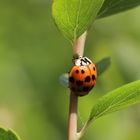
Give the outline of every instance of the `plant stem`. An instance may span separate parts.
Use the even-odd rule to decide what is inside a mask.
[[[68,132],[68,140],[76,140],[77,136],[77,110],[78,102],[78,98],[75,94],[71,92],[70,96],[70,100],[69,113],[69,117]]]
[[[85,43],[86,38],[87,34],[87,31],[85,31],[75,42],[73,48],[73,55],[75,55],[75,54],[79,56],[83,56]]]
[[[68,128],[68,140],[77,140],[79,139],[77,131],[77,116],[78,100],[78,96],[76,96],[72,91],[70,94],[69,112]],[[84,50],[85,41],[87,33],[88,32],[84,32],[75,42],[73,48],[73,55],[83,56]]]

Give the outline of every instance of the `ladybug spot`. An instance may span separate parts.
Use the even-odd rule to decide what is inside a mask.
[[[88,76],[85,78],[85,82],[90,82],[91,78],[90,80],[90,76]]]
[[[83,89],[84,92],[88,92],[90,89],[90,87],[89,86],[85,86]]]
[[[82,69],[81,72],[83,74],[86,72]]]
[[[79,70],[74,71],[78,74],[79,72]]]
[[[83,85],[83,81],[77,80],[79,81],[76,81],[77,86],[79,86]]]
[[[96,79],[94,74],[93,76],[92,74],[92,80],[94,81]]]
[[[75,81],[74,77],[69,77],[69,82],[74,83]]]
[[[95,71],[95,67],[93,67],[94,72]]]

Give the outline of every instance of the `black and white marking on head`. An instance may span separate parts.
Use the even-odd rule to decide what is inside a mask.
[[[85,57],[79,57],[77,60],[76,58],[74,62],[75,64],[75,65],[79,66],[83,66],[90,65],[92,62],[89,58]]]
[[[87,65],[86,61],[83,59],[81,59],[80,65],[83,66]]]
[[[73,59],[74,64],[77,66],[82,66],[80,65],[82,57],[80,56],[78,57]]]
[[[92,62],[89,58],[85,57],[84,56],[84,60],[85,60],[87,64],[91,64]]]

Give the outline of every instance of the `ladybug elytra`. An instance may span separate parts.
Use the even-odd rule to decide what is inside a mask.
[[[79,57],[74,60],[74,65],[71,70],[69,74],[69,87],[73,93],[77,95],[78,96],[83,96],[88,94],[89,92],[94,86],[96,82],[97,75],[96,68],[95,64],[93,63],[92,62],[89,58],[85,57]]]

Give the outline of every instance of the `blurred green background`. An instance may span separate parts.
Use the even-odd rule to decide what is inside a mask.
[[[67,126],[69,95],[69,91],[60,85],[59,80],[59,76],[63,73],[68,72],[71,66],[72,48],[69,42],[60,34],[55,25],[51,16],[51,4],[50,0],[1,0],[0,3],[0,125],[3,126],[14,129],[20,136],[24,140],[66,140],[67,134]],[[140,7],[127,12],[106,18],[96,21],[88,36],[84,54],[96,62],[105,57],[110,55],[112,64],[108,70],[102,76],[98,78],[97,84],[92,93],[85,97],[79,99],[79,127],[81,127],[83,122],[86,120],[93,105],[97,100],[100,97],[107,93],[107,92],[124,84],[135,80],[140,79],[140,20],[139,16],[140,12]],[[91,125],[83,140],[140,140],[140,105],[135,106],[130,108],[107,116],[100,119]]]

